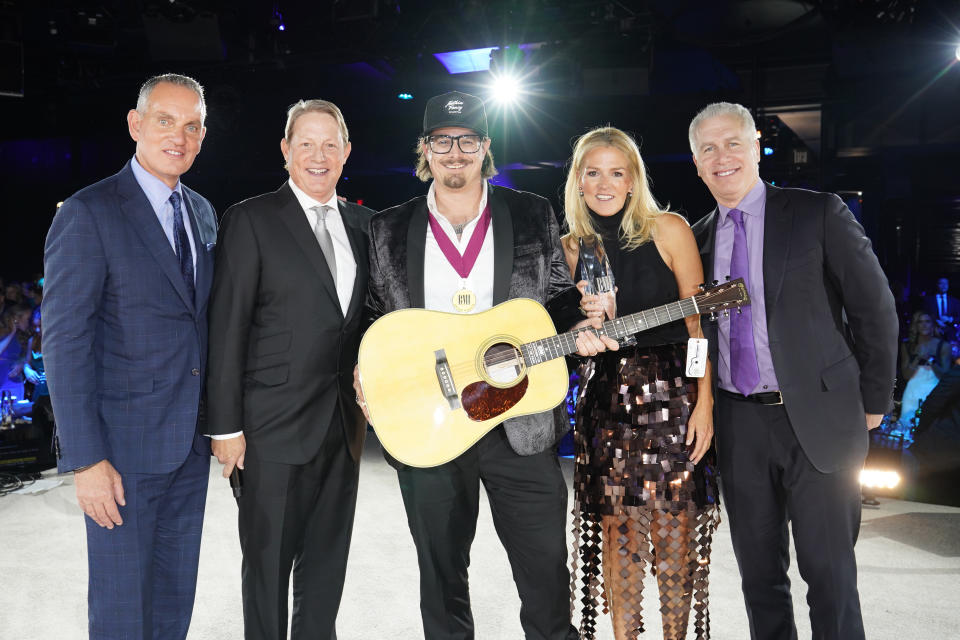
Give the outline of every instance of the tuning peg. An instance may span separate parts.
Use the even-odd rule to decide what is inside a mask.
[[[722,313],[723,316],[725,317],[729,317],[730,313],[729,314],[729,310],[724,310]]]
[[[719,284],[719,281],[715,279],[715,280],[712,281],[712,284],[715,286]]]
[[[698,289],[702,292],[705,291],[706,287],[706,285],[705,283],[701,283],[697,285]]]
[[[710,312],[709,317],[710,320],[713,321],[717,321],[718,319],[718,317],[716,313],[714,312]]]
[[[731,279],[731,276],[729,275],[728,274],[725,278],[725,279],[728,283]]]
[[[741,307],[737,307],[736,311],[738,315],[742,314],[742,309]]]

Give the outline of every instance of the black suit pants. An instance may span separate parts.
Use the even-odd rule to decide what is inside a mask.
[[[285,640],[287,636],[289,578],[293,573],[293,607],[291,634],[292,640],[336,640],[335,624],[342,593],[355,512],[359,466],[349,454],[336,411],[323,444],[317,455],[305,465],[292,465],[264,460],[258,455],[255,440],[248,440],[244,474],[244,493],[238,501],[240,541],[243,554],[242,583],[245,640]]]
[[[577,639],[577,633],[570,624],[569,579],[565,533],[567,490],[554,449],[530,456],[519,456],[510,447],[502,427],[497,427],[454,461],[432,468],[400,467],[398,475],[409,525],[417,549],[421,586],[421,610],[426,640],[469,640],[475,638],[469,597],[468,572],[471,545],[475,535],[479,504],[479,487],[481,480],[487,492],[497,533],[507,553],[521,601],[520,620],[526,639],[547,640]]]
[[[721,485],[729,520],[734,549],[739,565],[752,640],[793,640],[797,638],[787,569],[790,563],[788,521],[792,528],[799,571],[807,586],[813,640],[862,640],[864,635],[857,584],[854,547],[859,531],[861,511],[859,481],[860,466],[823,474],[811,464],[799,444],[783,405],[767,406],[731,398],[720,392],[717,399],[717,446]]]

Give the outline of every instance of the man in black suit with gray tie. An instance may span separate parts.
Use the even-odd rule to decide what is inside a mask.
[[[868,430],[876,427],[892,404],[898,329],[894,301],[869,240],[845,204],[836,195],[776,187],[759,179],[759,148],[753,116],[739,104],[717,103],[707,106],[690,122],[689,141],[698,173],[719,206],[694,226],[707,279],[744,277],[752,303],[741,313],[704,326],[719,387],[715,409],[716,439],[721,485],[730,523],[733,546],[739,564],[751,636],[755,640],[796,640],[788,571],[789,557],[787,522],[791,522],[800,573],[807,584],[813,638],[820,640],[864,639],[854,548],[860,525],[859,475],[868,447]]]
[[[299,101],[290,108],[281,148],[290,177],[277,191],[249,199],[231,207],[224,217],[210,304],[210,360],[208,380],[208,418],[213,450],[229,476],[235,464],[244,470],[243,495],[238,499],[240,540],[243,553],[242,584],[246,639],[287,639],[287,600],[289,576],[293,572],[294,607],[290,635],[295,639],[335,640],[335,623],[342,592],[355,509],[359,466],[366,425],[352,388],[367,281],[367,232],[371,210],[338,200],[335,188],[351,148],[343,115],[334,104],[321,100]]]

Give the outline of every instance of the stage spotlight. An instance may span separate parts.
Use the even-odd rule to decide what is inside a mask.
[[[958,61],[960,61],[960,45],[958,45],[955,51],[955,56]]]
[[[763,147],[763,155],[766,156],[770,156],[774,154],[774,149],[770,147]]]
[[[874,489],[894,489],[900,482],[901,478],[899,473],[895,471],[878,470],[864,468],[860,473],[860,483],[862,487]]]
[[[397,98],[401,100],[412,100],[414,96],[410,93],[406,92],[400,92],[402,93],[398,93]]]
[[[490,88],[492,98],[496,101],[503,104],[510,104],[518,101],[521,91],[521,85],[519,77],[509,74],[504,74],[493,77]]]

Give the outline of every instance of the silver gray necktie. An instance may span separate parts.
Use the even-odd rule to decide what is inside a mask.
[[[326,217],[330,209],[329,205],[318,205],[311,208],[316,214],[317,218],[313,231],[321,248],[330,270],[332,277],[336,283],[336,262],[332,238],[327,228],[326,221]]]

